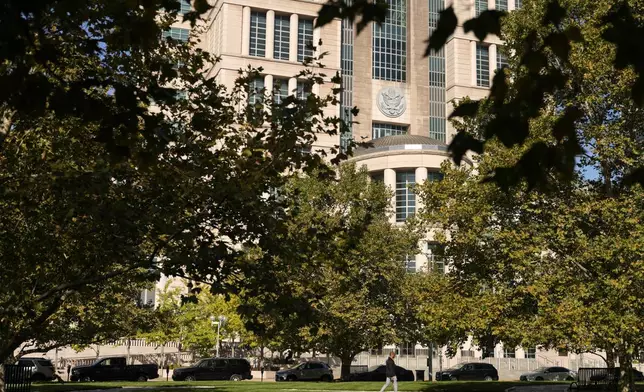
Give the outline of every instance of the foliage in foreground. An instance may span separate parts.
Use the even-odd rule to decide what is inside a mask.
[[[403,288],[406,281],[405,256],[418,253],[418,236],[411,225],[398,227],[389,221],[391,194],[382,183],[371,181],[365,168],[357,169],[354,163],[340,166],[338,179],[320,180],[314,176],[293,179],[285,188],[282,196],[289,202],[288,229],[278,240],[283,251],[278,255],[257,249],[249,253],[247,268],[237,281],[242,283],[240,310],[260,339],[276,334],[297,345],[290,347],[296,350],[316,349],[338,357],[342,360],[342,376],[348,374],[350,363],[359,352],[399,340],[404,321],[400,319],[403,312]]]

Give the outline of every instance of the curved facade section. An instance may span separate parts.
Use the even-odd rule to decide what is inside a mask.
[[[450,159],[446,143],[425,136],[404,134],[384,137],[372,140],[367,146],[358,148],[348,162],[354,162],[359,166],[365,166],[374,181],[383,181],[394,193],[391,203],[393,212],[390,217],[392,223],[403,223],[408,217],[413,215],[422,208],[422,203],[412,189],[414,185],[421,184],[426,181],[435,181],[441,179],[440,167],[445,161]],[[419,245],[420,253],[416,255],[400,255],[406,260],[408,272],[414,272],[420,270],[430,269],[440,272],[444,272],[444,263],[433,255],[434,245],[429,234]],[[465,164],[472,165],[470,161],[466,160]]]

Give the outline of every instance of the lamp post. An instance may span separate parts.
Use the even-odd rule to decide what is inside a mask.
[[[222,324],[226,322],[226,317],[222,315],[221,315],[217,318],[214,317],[216,316],[211,316],[210,318],[212,325],[217,325],[217,330],[216,349],[216,357],[219,357],[219,343],[220,329]]]

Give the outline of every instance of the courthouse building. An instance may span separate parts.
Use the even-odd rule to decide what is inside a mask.
[[[359,148],[350,160],[367,167],[373,179],[384,181],[394,192],[392,221],[402,222],[419,208],[419,202],[408,186],[426,181],[438,180],[441,163],[449,159],[447,146],[456,133],[447,120],[454,101],[466,97],[480,99],[487,95],[495,72],[508,63],[499,37],[491,36],[481,43],[471,34],[464,33],[462,23],[487,9],[514,10],[521,7],[521,0],[390,0],[387,18],[382,25],[372,25],[357,35],[355,26],[345,20],[335,20],[321,28],[315,28],[317,14],[325,0],[210,0],[214,7],[207,15],[201,47],[222,59],[206,72],[221,83],[232,87],[241,70],[250,66],[263,69],[261,77],[253,81],[253,87],[282,95],[312,93],[326,95],[331,91],[331,84],[311,87],[295,76],[305,69],[303,62],[305,58],[328,52],[322,61],[326,68],[323,72],[330,75],[340,72],[344,89],[340,107],[329,108],[328,115],[340,115],[353,124],[350,133],[333,137],[321,134],[312,150],[324,149],[344,144],[351,139],[372,141],[372,148]],[[517,373],[543,365],[579,367],[582,358],[563,352],[539,352],[534,349],[508,349],[498,346],[488,355],[501,372],[503,378],[519,378]],[[456,31],[439,52],[424,56],[427,38],[436,27],[440,10],[453,5],[459,21]],[[399,348],[399,364],[410,369],[425,369],[428,349],[411,344]],[[432,256],[430,239],[421,245],[421,254],[407,258],[407,270],[414,271],[429,267],[441,270],[445,267]],[[481,352],[466,345],[455,358],[448,359],[440,353],[435,355],[434,369],[481,357]],[[387,349],[358,355],[357,364],[372,365],[383,362]],[[189,25],[177,22],[167,34],[176,39],[187,40],[190,34]],[[354,119],[350,112],[355,105],[361,110]],[[185,2],[183,11],[187,12],[191,6]],[[312,50],[311,44],[317,45],[321,39],[322,45]],[[154,298],[154,293],[146,292],[147,298]]]

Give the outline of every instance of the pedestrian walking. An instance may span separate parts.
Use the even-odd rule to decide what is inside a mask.
[[[394,360],[396,355],[394,351],[389,353],[389,357],[386,361],[385,366],[386,364],[386,380],[385,384],[379,392],[384,392],[391,383],[393,383],[393,388],[394,392],[398,391],[397,387],[396,366]]]

